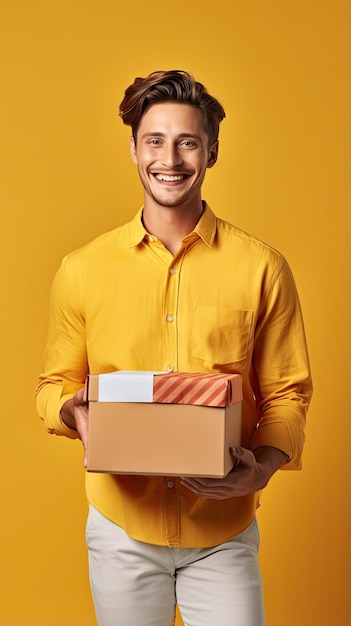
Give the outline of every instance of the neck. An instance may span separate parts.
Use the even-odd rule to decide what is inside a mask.
[[[146,202],[143,211],[143,220],[144,226],[149,233],[156,236],[173,255],[179,250],[183,238],[193,231],[200,218],[203,211],[203,206],[201,201],[192,206],[180,207],[165,207],[160,205],[150,208]]]

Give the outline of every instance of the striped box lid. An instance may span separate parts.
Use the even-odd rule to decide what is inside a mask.
[[[153,401],[157,403],[188,404],[217,407],[225,407],[242,401],[242,379],[240,375],[236,374],[206,373],[185,373],[178,372],[165,375],[155,375],[153,382]]]

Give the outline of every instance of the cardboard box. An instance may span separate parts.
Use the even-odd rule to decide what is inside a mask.
[[[108,374],[92,375],[88,377],[89,423],[88,454],[88,471],[115,473],[175,476],[194,476],[223,477],[232,469],[233,463],[229,448],[241,444],[241,405],[242,401],[241,376],[218,374],[171,374],[162,372],[118,372]],[[220,402],[221,406],[207,406],[202,403]],[[163,402],[154,402],[154,398],[163,396]],[[166,401],[178,397],[178,403]],[[198,404],[188,404],[195,400]]]

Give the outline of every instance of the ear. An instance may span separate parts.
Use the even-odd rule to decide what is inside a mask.
[[[131,157],[134,163],[137,164],[138,162],[136,151],[136,147],[135,142],[133,136],[131,136],[130,139],[130,149]]]
[[[217,160],[218,156],[219,143],[217,140],[212,146],[209,151],[209,155],[208,159],[207,168],[209,168],[213,167]]]

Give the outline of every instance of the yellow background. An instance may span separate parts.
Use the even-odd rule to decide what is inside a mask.
[[[62,255],[132,217],[142,201],[141,189],[127,149],[129,133],[116,114],[126,86],[136,77],[158,69],[188,69],[222,101],[228,115],[222,126],[219,163],[208,173],[204,195],[216,213],[275,246],[286,255],[295,275],[303,307],[316,389],[309,417],[303,472],[277,474],[266,492],[258,515],[263,539],[260,556],[265,583],[267,626],[346,626],[350,623],[350,346],[349,231],[350,190],[348,177],[350,136],[350,35],[351,3],[347,0],[218,0],[214,2],[179,0],[175,3],[107,0],[0,0],[1,127],[1,372],[2,392],[0,470],[1,511],[0,520],[0,626],[93,626],[95,622],[88,583],[84,537],[86,506],[80,443],[47,436],[35,413],[33,393],[46,337],[49,287]]]

